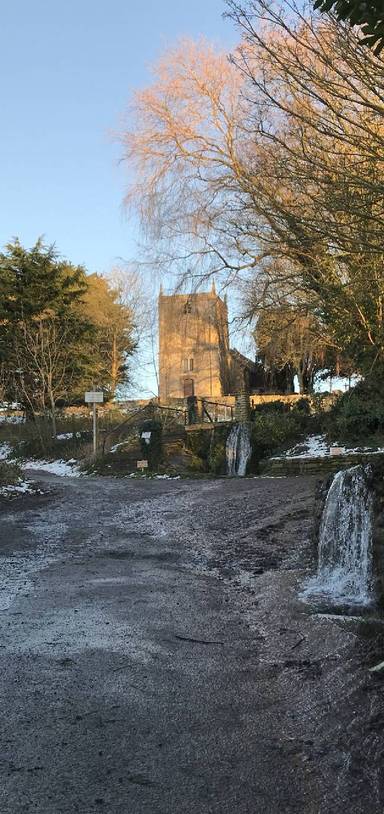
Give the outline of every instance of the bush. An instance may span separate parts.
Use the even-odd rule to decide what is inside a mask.
[[[209,456],[208,462],[210,471],[217,475],[225,474],[227,469],[226,458],[226,442],[223,440],[219,440],[212,445]]]
[[[192,453],[190,456],[188,463],[188,468],[190,472],[197,473],[208,473],[208,463],[201,458],[197,456]]]
[[[230,429],[227,424],[223,426],[217,425],[212,425],[209,429],[203,430],[190,431],[187,435],[187,444],[189,449],[193,454],[193,463],[191,468],[195,471],[210,471],[216,474],[225,474],[226,470],[226,442]],[[197,461],[201,461],[198,469]]]
[[[252,455],[249,466],[249,470],[253,472],[257,471],[260,460],[274,453],[279,451],[287,445],[298,441],[304,432],[308,431],[310,419],[305,415],[296,412],[283,415],[279,414],[263,415],[255,415],[252,425],[251,439],[252,449]]]
[[[297,442],[313,426],[314,418],[309,416],[304,412],[299,410],[295,412],[260,413],[254,412],[251,424],[251,436],[252,454],[248,468],[248,472],[257,472],[259,461],[287,446]],[[190,468],[194,471],[210,471],[217,475],[226,474],[226,443],[231,427],[227,425],[215,425],[209,430],[188,431],[187,438],[188,449],[193,453],[193,457]]]
[[[264,414],[289,413],[290,409],[289,403],[281,400],[274,400],[276,401],[263,402],[259,404],[254,405],[251,414],[251,420],[255,414]]]
[[[311,407],[309,399],[303,397],[297,400],[292,406],[292,413],[300,413],[306,415],[310,415],[311,411]]]
[[[327,417],[326,427],[329,432],[336,436],[339,441],[352,441],[365,443],[369,437],[384,433],[384,386],[381,374],[376,374],[374,378],[370,377],[363,381],[359,382],[353,390],[347,392],[340,397]]]
[[[9,463],[5,461],[0,461],[0,487],[4,486],[17,484],[21,477],[22,473],[21,468],[17,464],[13,463]]]
[[[211,433],[207,430],[203,430],[195,430],[187,432],[187,447],[193,454],[204,461],[208,461],[211,443]]]

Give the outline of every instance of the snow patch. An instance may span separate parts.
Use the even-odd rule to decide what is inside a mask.
[[[70,439],[74,437],[79,438],[81,438],[81,433],[79,432],[71,433],[73,432],[68,432],[64,433],[61,433],[56,435],[56,439],[59,440],[65,440]]]
[[[0,487],[0,496],[5,497],[10,497],[15,496],[19,494],[28,494],[41,493],[41,491],[35,488],[32,482],[28,481],[19,480],[18,484],[11,484]]]
[[[12,448],[8,443],[4,442],[5,443],[0,443],[0,461],[6,461],[9,457],[12,451]]]
[[[9,415],[1,413],[0,414],[0,422],[5,423],[15,424],[19,424],[24,423],[24,416],[20,415]]]
[[[180,475],[159,474],[153,476],[155,480],[156,479],[176,480],[180,480]]]
[[[345,447],[339,447],[336,442],[330,446],[325,435],[312,435],[290,449],[280,456],[273,456],[270,460],[282,460],[287,458],[291,459],[320,458],[330,457],[332,447],[338,447],[337,455],[364,454],[380,454],[384,453],[384,448],[360,447],[353,448]]]
[[[42,460],[33,460],[22,461],[21,464],[23,470],[38,470],[61,476],[79,477],[82,473],[76,463],[75,459],[71,459],[67,461],[61,460],[48,461]]]

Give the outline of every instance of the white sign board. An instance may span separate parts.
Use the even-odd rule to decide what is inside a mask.
[[[102,403],[103,401],[103,392],[101,391],[89,391],[85,393],[85,402],[88,403]]]
[[[138,460],[137,463],[137,468],[139,469],[143,469],[148,468],[148,460]]]
[[[145,431],[141,433],[142,440],[143,439],[147,445],[149,445],[151,436],[151,432],[149,431]]]

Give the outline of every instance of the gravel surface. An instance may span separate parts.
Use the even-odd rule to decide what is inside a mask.
[[[83,814],[277,814],[288,812],[308,814],[383,814],[383,769],[384,677],[367,669],[384,658],[383,620],[364,621],[320,613],[298,599],[303,582],[315,567],[311,539],[315,480],[298,478],[192,481],[142,481],[89,478],[74,479],[34,473],[46,494],[21,497],[11,504],[0,500],[1,568],[0,597],[1,718],[0,813]]]

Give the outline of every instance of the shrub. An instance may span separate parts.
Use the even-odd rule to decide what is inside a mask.
[[[329,433],[335,434],[339,441],[359,441],[363,443],[371,436],[384,433],[384,387],[381,374],[370,377],[363,381],[359,382],[353,390],[347,392],[340,397],[327,417],[327,428]]]
[[[252,410],[251,414],[251,418],[257,414],[265,414],[288,413],[290,410],[290,404],[280,400],[274,400],[276,401],[263,402],[259,404],[255,404]]]
[[[216,474],[225,474],[226,470],[226,442],[230,429],[227,425],[222,426],[218,425],[211,425],[209,429],[192,431],[188,432],[187,437],[187,445],[194,457],[194,463],[192,467],[194,471],[210,471]],[[200,469],[196,470],[197,460],[200,460]]]
[[[21,479],[22,472],[19,466],[13,462],[9,463],[5,461],[0,461],[0,486],[14,485]]]
[[[226,474],[226,442],[220,439],[213,444],[210,451],[208,462],[210,471],[217,475]]]
[[[311,411],[311,407],[310,403],[308,399],[303,397],[297,400],[292,406],[292,413],[300,413],[306,415],[310,415]]]
[[[296,412],[288,414],[255,415],[252,425],[251,438],[252,450],[252,454],[249,466],[249,471],[256,472],[260,460],[283,448],[288,444],[298,441],[303,434],[308,430],[310,419],[305,415]]]
[[[208,461],[211,443],[211,433],[207,430],[203,430],[195,430],[187,432],[187,447],[194,455],[205,461]]]
[[[188,463],[188,468],[191,472],[198,473],[204,473],[208,472],[208,465],[206,461],[192,453],[190,456]]]

